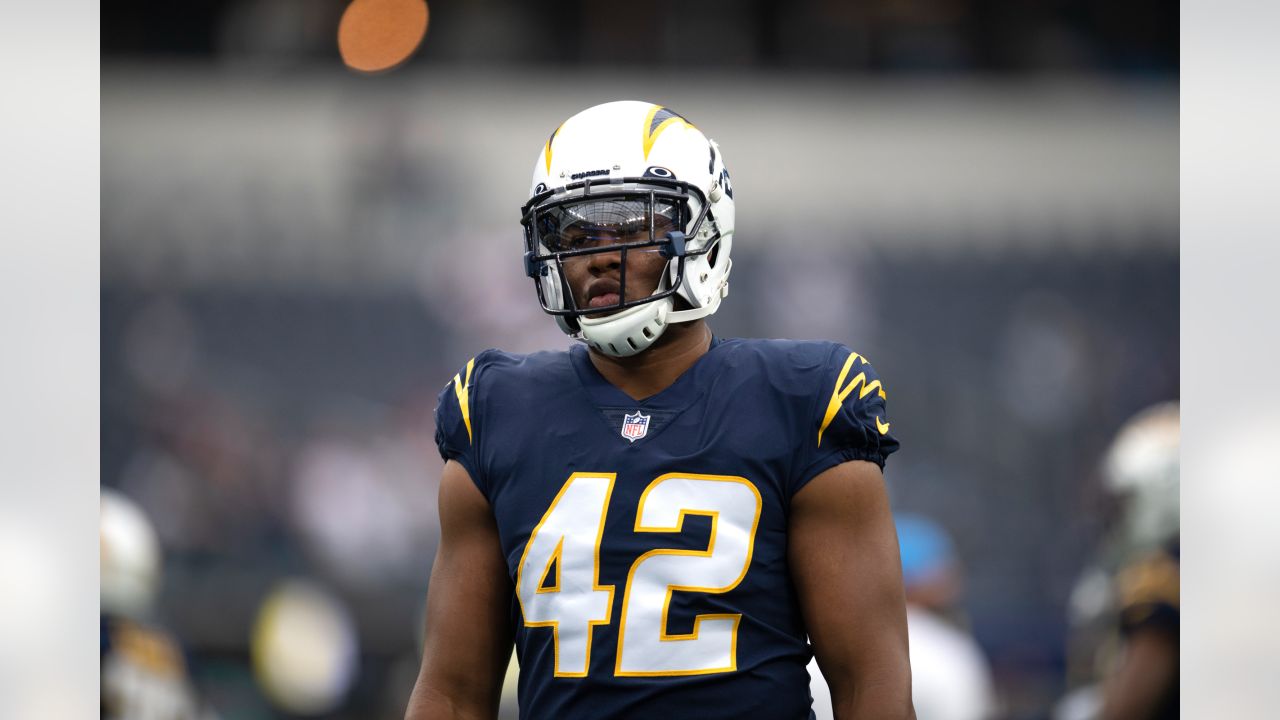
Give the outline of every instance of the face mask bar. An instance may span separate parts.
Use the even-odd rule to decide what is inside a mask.
[[[702,249],[692,252],[686,250],[687,237],[696,236],[706,218],[708,205],[702,192],[684,181],[646,177],[614,181],[589,179],[569,185],[557,192],[548,191],[535,195],[522,209],[522,224],[526,231],[525,271],[534,281],[543,310],[573,323],[582,315],[612,312],[671,297],[683,283],[686,258],[706,253],[716,245],[715,238]],[[584,261],[590,256],[602,253],[619,253],[619,302],[612,305],[580,309],[565,276],[565,262]],[[664,270],[657,292],[642,298],[626,300],[626,277],[628,252],[656,252],[676,262],[674,279]],[[645,234],[637,239],[625,231],[626,223],[644,223]],[[690,215],[690,199],[697,200],[698,213],[692,225],[684,223]],[[569,224],[576,231],[566,236],[563,221],[572,217],[582,222]],[[604,236],[612,236],[613,243],[589,232],[607,227]],[[659,224],[670,226],[664,233],[659,231]],[[597,217],[602,209],[609,211],[604,218]],[[593,221],[591,210],[598,212]]]

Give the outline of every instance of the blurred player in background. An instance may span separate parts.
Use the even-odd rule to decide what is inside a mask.
[[[911,652],[912,696],[918,720],[983,720],[993,717],[996,709],[994,689],[990,667],[980,647],[963,625],[958,605],[963,585],[962,571],[951,538],[937,522],[919,515],[898,514],[895,519],[899,542],[907,604],[908,629]],[[823,712],[823,700],[831,695],[826,681],[816,664],[811,664],[812,690],[818,720],[829,720],[833,715]]]
[[[889,433],[884,388],[866,359],[835,343],[720,339],[705,324],[727,294],[734,226],[734,192],[717,144],[669,108],[642,102],[614,102],[584,110],[556,128],[539,153],[522,222],[526,231],[525,266],[544,308],[566,333],[583,342],[569,351],[514,355],[491,349],[470,360],[439,396],[436,439],[446,462],[440,490],[441,541],[430,584],[423,663],[407,718],[494,717],[513,638],[520,661],[520,716],[564,720],[608,717],[811,718],[807,665],[814,652],[830,680],[836,718],[913,718],[904,603],[897,546],[882,475],[884,461],[899,445]]]
[[[150,621],[161,572],[161,549],[152,525],[141,509],[127,497],[104,487],[101,492],[100,536],[101,608],[100,631],[101,718],[111,720],[194,720],[200,716],[181,648],[173,637]]]
[[[1121,428],[1105,456],[1103,473],[1106,490],[1116,505],[1115,520],[1094,562],[1086,569],[1073,592],[1071,602],[1073,632],[1070,651],[1069,683],[1077,687],[1057,706],[1057,720],[1161,720],[1179,717],[1179,642],[1180,630],[1179,513],[1180,427],[1178,403],[1167,402],[1142,410]]]

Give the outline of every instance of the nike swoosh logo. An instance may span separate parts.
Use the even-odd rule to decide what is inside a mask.
[[[884,435],[888,433],[890,428],[890,424],[882,422],[878,415],[875,419],[877,428],[880,434]]]

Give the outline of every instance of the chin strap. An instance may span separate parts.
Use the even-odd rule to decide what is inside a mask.
[[[673,323],[688,322],[709,316],[717,309],[712,305],[707,307],[690,309],[679,311],[672,311],[667,314],[667,323]]]

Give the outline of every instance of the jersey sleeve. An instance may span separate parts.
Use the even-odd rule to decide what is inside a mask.
[[[435,414],[436,431],[435,440],[442,459],[456,461],[464,467],[476,485],[487,498],[488,494],[477,449],[477,420],[475,392],[479,361],[479,356],[470,360],[445,386],[439,394]]]
[[[1148,629],[1160,630],[1177,635],[1180,624],[1180,577],[1178,560],[1169,552],[1160,552],[1144,558],[1122,569],[1117,577],[1120,606],[1120,631],[1125,635]]]
[[[887,394],[879,375],[864,357],[846,347],[837,345],[831,351],[821,373],[813,405],[800,442],[800,458],[792,492],[797,491],[822,472],[834,466],[850,460],[872,461],[883,470],[887,456],[897,450],[900,444],[890,433],[890,424],[886,406]]]

